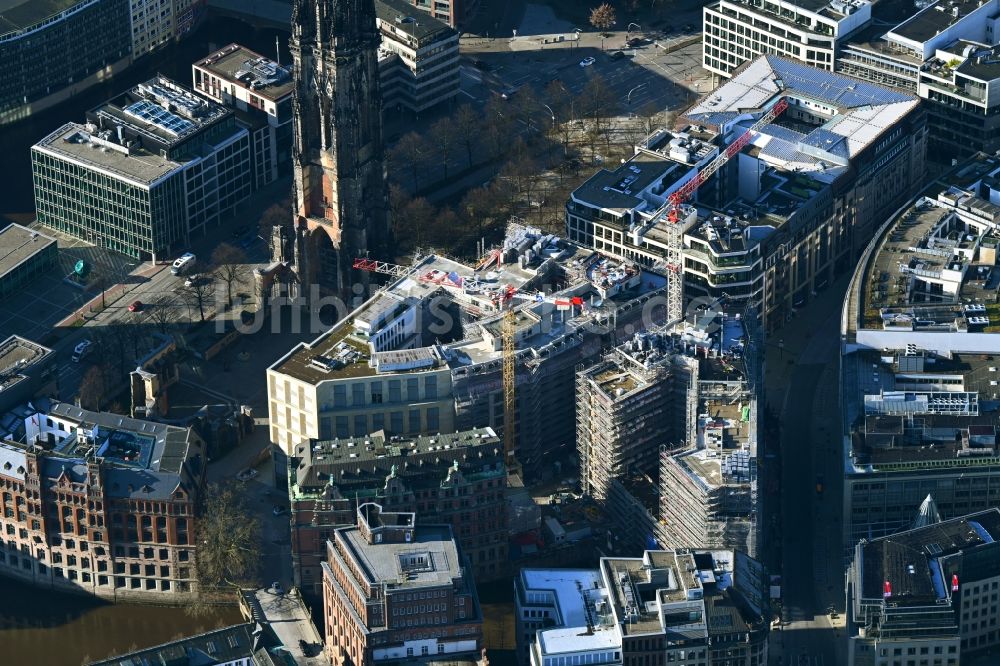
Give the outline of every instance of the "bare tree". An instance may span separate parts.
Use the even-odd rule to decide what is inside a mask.
[[[637,111],[637,118],[641,121],[643,129],[647,136],[660,127],[668,128],[672,125],[675,113],[664,109],[651,101],[649,101]]]
[[[563,156],[568,158],[574,127],[573,123],[576,119],[576,101],[574,96],[566,90],[558,80],[551,82],[546,89],[546,96],[550,101],[556,120],[551,129],[552,132],[563,146]]]
[[[117,334],[124,338],[127,348],[131,350],[131,362],[136,363],[140,356],[140,346],[143,340],[142,325],[141,321],[138,315],[134,313],[130,313],[124,317],[120,321]],[[128,369],[131,370],[131,363]]]
[[[437,121],[430,127],[429,138],[431,145],[436,148],[441,158],[440,160],[444,173],[444,178],[447,179],[449,175],[449,161],[452,159],[458,140],[453,127],[451,121],[447,116]]]
[[[591,9],[589,20],[591,25],[595,28],[601,31],[606,31],[613,27],[616,21],[616,14],[613,6],[606,2]]]
[[[471,167],[473,163],[473,151],[476,146],[476,138],[481,131],[483,122],[482,118],[470,105],[462,105],[450,118],[453,131],[458,139],[458,143],[465,149],[467,160],[467,166]]]
[[[415,194],[419,189],[421,177],[425,173],[425,168],[429,161],[428,157],[429,147],[426,140],[419,134],[415,132],[409,132],[402,137],[393,148],[390,155],[390,160],[395,164],[397,169],[403,169],[407,171],[411,179],[412,189]]]
[[[481,186],[468,191],[463,198],[459,206],[462,216],[466,222],[466,228],[474,229],[477,242],[482,238],[484,227],[489,225],[483,223],[489,221],[490,215],[494,212],[496,205],[493,192],[490,188]]]
[[[207,487],[202,497],[199,508],[198,547],[196,551],[196,570],[199,587],[203,598],[210,592],[220,592],[227,589],[256,585],[261,563],[261,526],[258,518],[246,503],[244,494],[232,481],[221,484],[212,484]],[[200,601],[189,610],[194,613],[202,610]]]
[[[161,334],[166,334],[172,320],[171,311],[173,304],[172,300],[166,296],[160,296],[148,305],[148,313],[147,317],[156,327]]]
[[[584,87],[581,97],[584,104],[584,112],[590,123],[590,129],[597,135],[590,137],[592,151],[595,146],[597,140],[603,137],[609,150],[612,125],[611,119],[618,113],[618,102],[604,78],[598,75],[591,78]]]
[[[514,136],[516,119],[510,108],[493,98],[484,108],[485,126],[486,133],[490,140],[492,156],[495,159],[503,155],[508,143]]]
[[[434,220],[435,209],[425,198],[419,197],[409,201],[402,209],[395,223],[394,235],[399,246],[419,247],[428,241],[428,232]]]
[[[227,295],[227,307],[232,306],[232,297],[233,285],[246,279],[249,274],[249,261],[246,254],[242,249],[224,242],[218,245],[214,250],[211,257],[211,262],[215,267],[214,274],[226,285]]]
[[[107,388],[105,380],[103,368],[99,365],[93,365],[87,370],[82,379],[79,389],[80,404],[85,409],[100,411],[105,395]]]
[[[181,292],[189,306],[198,310],[201,322],[205,322],[205,308],[209,302],[209,298],[215,288],[213,281],[208,275],[202,275],[193,280],[182,288]]]

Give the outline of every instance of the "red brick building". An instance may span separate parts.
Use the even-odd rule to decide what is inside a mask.
[[[483,428],[445,435],[407,438],[386,436],[380,432],[361,438],[315,441],[297,446],[289,460],[289,488],[292,530],[291,543],[295,583],[305,594],[319,597],[322,589],[321,567],[327,556],[326,544],[337,527],[356,525],[357,505],[362,502],[376,501],[388,511],[416,511],[421,523],[449,523],[478,581],[491,580],[507,574],[508,524],[506,506],[506,472],[503,462],[502,443],[491,428]]]
[[[438,660],[478,659],[482,650],[482,616],[473,579],[448,525],[418,525],[413,512],[388,512],[376,503],[366,503],[357,508],[357,526],[338,528],[328,543],[328,560],[323,565],[323,593],[325,648],[335,664],[357,666],[417,659]]]
[[[195,508],[204,484],[204,443],[189,429],[132,419],[115,414],[90,412],[61,402],[46,412],[27,416],[14,441],[0,442],[0,575],[13,576],[40,586],[90,594],[113,600],[181,601],[195,594]]]

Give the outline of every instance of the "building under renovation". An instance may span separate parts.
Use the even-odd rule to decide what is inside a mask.
[[[598,359],[602,350],[620,342],[633,331],[661,321],[667,278],[658,272],[608,257],[536,230],[513,224],[502,246],[488,253],[476,267],[442,257],[427,256],[408,268],[361,260],[359,266],[393,275],[391,283],[311,343],[297,346],[267,370],[271,440],[289,453],[306,440],[357,437],[383,430],[390,436],[432,435],[479,427],[499,428],[503,425],[502,342],[503,311],[513,309],[516,381],[515,439],[518,459],[527,479],[559,473],[551,453],[572,451],[576,443],[575,373],[578,366]]]
[[[753,318],[710,309],[668,330],[641,333],[606,355],[600,363],[578,374],[578,443],[583,491],[603,505],[616,528],[610,546],[614,552],[638,552],[654,542],[669,548],[693,547],[736,548],[755,555],[759,548],[755,515],[761,511],[757,475],[758,371],[758,339]]]

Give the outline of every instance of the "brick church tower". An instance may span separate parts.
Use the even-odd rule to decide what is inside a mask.
[[[295,85],[293,104],[294,166],[293,204],[295,219],[294,262],[300,283],[304,289],[317,284],[324,293],[356,295],[351,289],[356,282],[367,286],[368,274],[351,270],[353,258],[360,256],[384,257],[390,243],[387,210],[387,193],[377,51],[380,41],[373,0],[294,0],[291,47]]]

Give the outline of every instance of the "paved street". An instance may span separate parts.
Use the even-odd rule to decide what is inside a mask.
[[[790,323],[769,338],[766,374],[768,404],[781,418],[781,493],[782,629],[772,634],[772,662],[805,666],[832,666],[845,663],[843,568],[840,522],[841,518],[842,468],[839,453],[839,400],[838,383],[839,327],[841,308],[848,278],[843,277],[804,308]],[[834,624],[826,610],[832,606],[841,614]]]

